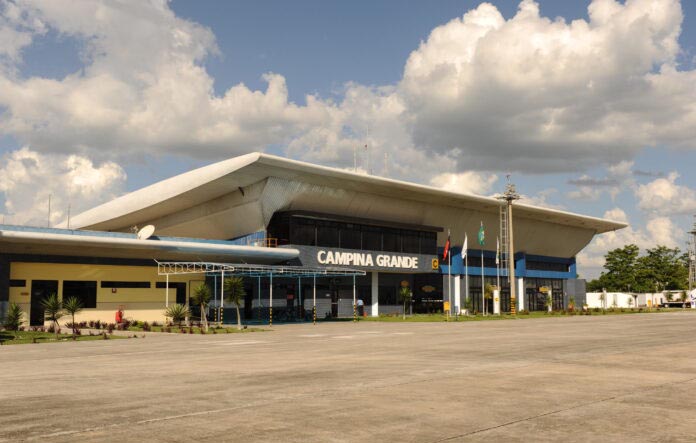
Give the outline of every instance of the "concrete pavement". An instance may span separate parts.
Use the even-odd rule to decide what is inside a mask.
[[[580,317],[456,323],[336,323],[274,326],[271,332],[207,335],[165,334],[136,339],[0,347],[0,441],[225,441],[255,442],[358,441],[430,442],[458,441],[696,441],[696,358],[694,354],[696,312]]]

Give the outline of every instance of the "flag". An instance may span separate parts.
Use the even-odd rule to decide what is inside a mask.
[[[467,255],[468,245],[468,238],[466,232],[464,242],[462,248],[462,252],[461,254],[462,260],[466,259]]]
[[[480,246],[484,246],[485,238],[485,234],[484,227],[482,222],[481,220],[480,230],[479,228],[478,235],[478,242]]]
[[[443,256],[443,260],[444,262],[447,258],[449,253],[451,243],[450,238],[450,232],[448,229],[448,237],[444,247]]]
[[[496,237],[496,265],[499,265],[500,263],[500,246],[499,239],[500,238]]]

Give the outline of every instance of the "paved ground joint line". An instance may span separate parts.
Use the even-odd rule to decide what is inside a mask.
[[[514,420],[485,428],[479,429],[469,432],[432,441],[431,443],[438,443],[467,437],[473,435],[486,432],[493,430],[502,428],[519,423],[525,422],[552,415],[585,407],[610,401],[621,398],[627,397],[634,394],[632,391],[627,393],[621,394],[592,401],[583,403],[568,407]],[[643,388],[643,390],[656,390],[668,386],[696,381],[696,377],[691,379],[673,381]]]

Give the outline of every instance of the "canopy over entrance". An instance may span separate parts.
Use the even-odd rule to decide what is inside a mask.
[[[271,265],[237,264],[206,262],[162,262],[156,261],[158,266],[158,275],[166,275],[166,306],[169,307],[169,275],[191,274],[220,275],[223,282],[226,277],[243,277],[268,278],[270,283],[269,288],[269,326],[272,326],[273,318],[273,277],[282,278],[311,278],[313,283],[313,323],[316,324],[316,282],[317,278],[353,277],[353,320],[357,321],[356,288],[356,277],[366,275],[365,271],[347,268],[329,267],[312,267]],[[219,302],[218,306],[222,309],[224,302],[224,282],[221,286]],[[222,317],[220,313],[220,322],[222,325]]]

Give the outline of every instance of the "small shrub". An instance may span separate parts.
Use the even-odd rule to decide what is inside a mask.
[[[100,320],[97,320],[96,322],[95,320],[94,327],[98,330],[102,328],[102,324]]]
[[[171,333],[171,327],[169,326],[167,326],[163,328],[163,331],[167,333]]]
[[[107,340],[110,338],[108,337],[106,332],[103,332],[102,334],[102,338],[103,340]]]
[[[90,328],[94,328],[95,326],[95,322],[92,320],[91,319],[88,323]]]
[[[206,333],[204,328],[199,328],[199,330],[200,334],[204,334]]]
[[[179,331],[181,334],[185,334],[186,333],[186,329],[184,328],[180,328]]]
[[[189,328],[188,333],[191,334],[195,333],[194,332],[193,326],[192,326],[190,327]]]
[[[160,326],[158,322],[157,321],[153,321],[151,325],[151,326],[156,327]]]
[[[9,308],[7,312],[6,318],[3,325],[5,329],[15,331],[19,330],[23,322],[23,311],[20,306],[13,302],[14,303],[10,303]]]
[[[151,331],[151,327],[147,321],[145,321],[142,326],[143,331],[147,332]],[[153,324],[154,326],[154,321]]]

